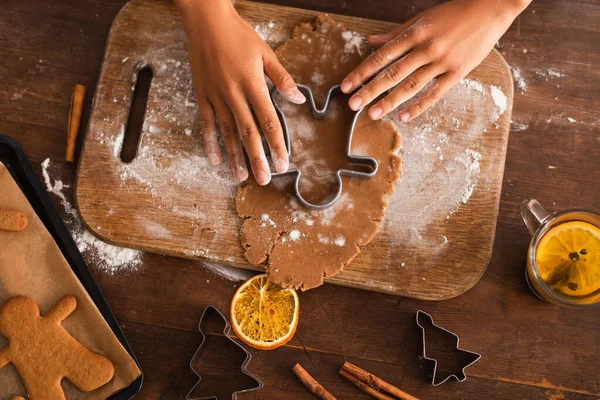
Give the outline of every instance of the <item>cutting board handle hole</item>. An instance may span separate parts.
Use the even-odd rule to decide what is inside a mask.
[[[132,161],[136,157],[139,145],[146,107],[153,74],[152,69],[148,66],[139,70],[134,91],[130,110],[126,126],[122,149],[120,158],[123,162],[128,163]]]

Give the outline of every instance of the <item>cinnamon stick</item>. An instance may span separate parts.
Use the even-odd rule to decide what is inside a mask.
[[[380,392],[373,388],[345,370],[340,368],[339,374],[350,382],[352,383],[360,389],[367,393],[373,397],[380,400],[395,400],[394,398],[386,395]]]
[[[82,116],[83,106],[87,89],[85,86],[77,84],[73,89],[69,113],[69,117],[67,137],[67,141],[65,158],[67,162],[74,162],[77,139]]]
[[[336,398],[330,393],[319,383],[298,363],[292,368],[292,370],[303,384],[309,390],[318,397],[324,400],[336,400]]]
[[[385,381],[349,362],[345,362],[340,371],[340,374],[356,385],[361,387],[342,373],[343,372],[354,378],[362,384],[370,388],[374,392],[381,395],[380,391],[386,392],[401,400],[417,400],[419,399],[407,393]],[[374,395],[369,391],[362,389],[377,398],[384,399],[389,399],[389,397],[384,395],[386,397],[378,397]]]
[[[6,209],[0,208],[0,230],[15,231],[20,231],[24,230],[27,226],[28,222],[27,216],[22,213],[15,210],[10,209]]]

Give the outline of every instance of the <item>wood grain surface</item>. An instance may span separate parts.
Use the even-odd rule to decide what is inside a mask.
[[[537,197],[551,212],[579,206],[600,211],[600,125],[600,93],[599,3],[595,0],[536,0],[512,25],[497,47],[514,70],[518,69],[527,86],[523,92],[517,84],[495,242],[489,266],[480,282],[462,296],[441,302],[428,302],[328,284],[300,295],[301,313],[297,334],[287,346],[268,353],[255,351],[250,367],[265,383],[265,388],[237,399],[315,399],[290,371],[297,361],[339,399],[370,399],[336,373],[346,359],[422,399],[503,399],[586,400],[600,397],[600,373],[597,356],[600,352],[600,316],[597,310],[564,309],[541,302],[530,293],[524,278],[525,257],[530,237],[519,215],[518,204],[526,197]],[[67,201],[73,203],[74,166],[63,162],[71,90],[77,82],[89,88],[83,124],[87,123],[110,26],[125,0],[39,1],[0,3],[0,132],[18,139],[42,179],[41,161],[51,158],[50,176],[71,186],[64,190]],[[197,326],[204,307],[212,303],[225,312],[238,283],[215,274],[196,261],[145,253],[138,271],[108,273],[91,253],[84,253],[87,263],[141,362],[146,378],[139,399],[183,399],[196,380],[188,365],[201,339]],[[431,388],[419,360],[420,334],[413,317],[419,308],[431,313],[438,324],[459,334],[463,348],[482,353],[482,359],[467,370],[467,381]],[[369,3],[358,0],[276,0],[278,4],[399,23],[441,2],[436,0],[384,0]],[[51,195],[63,218],[70,219],[57,196]],[[548,69],[560,72],[564,77],[548,77]]]
[[[227,162],[218,168],[207,166],[203,153],[185,46],[185,38],[176,10],[170,4],[158,1],[134,0],[121,10],[111,29],[79,166],[76,190],[77,205],[84,223],[94,234],[111,243],[161,254],[200,259],[257,270],[263,269],[246,261],[239,240],[240,220],[235,211],[234,201],[236,184],[228,173]],[[403,177],[390,197],[386,217],[377,236],[350,265],[337,275],[324,279],[331,283],[429,300],[440,300],[456,296],[471,288],[482,276],[491,255],[501,190],[513,95],[512,81],[508,67],[496,50],[468,77],[481,85],[481,92],[463,85],[461,93],[456,91],[418,121],[399,125],[403,138]],[[294,27],[314,20],[318,12],[251,2],[240,1],[235,4],[241,15],[266,36],[274,48],[289,38]],[[136,159],[126,164],[120,158],[137,71],[148,65],[154,72]],[[349,29],[364,35],[389,31],[395,24],[339,15],[331,15]],[[490,92],[491,84],[507,95],[507,110],[496,119],[498,111]],[[470,186],[455,176],[472,174],[470,148],[482,156]],[[472,194],[461,202],[461,197],[472,188]],[[441,142],[438,134],[449,137]],[[269,21],[275,26],[267,30]]]

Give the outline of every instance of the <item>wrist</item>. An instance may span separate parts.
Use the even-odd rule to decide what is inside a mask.
[[[454,0],[472,8],[472,10],[476,10],[483,15],[487,16],[490,20],[492,22],[504,31],[508,28],[521,12],[530,4],[532,0]]]
[[[208,24],[212,22],[218,22],[227,17],[232,13],[236,13],[232,0],[174,0],[176,7],[179,11],[185,25],[189,24]]]
[[[492,2],[497,14],[506,26],[510,26],[520,13],[524,11],[531,2],[533,0],[492,0]]]
[[[506,5],[506,13],[514,19],[522,12],[531,4],[532,0],[502,0]]]

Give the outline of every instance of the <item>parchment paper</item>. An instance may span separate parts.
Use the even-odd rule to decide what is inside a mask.
[[[87,348],[110,359],[115,366],[115,377],[106,385],[90,393],[81,392],[65,379],[62,383],[67,399],[104,399],[133,382],[141,373],[134,361],[122,346],[73,272],[53,239],[4,165],[0,162],[0,207],[15,209],[27,215],[29,223],[26,229],[21,232],[0,231],[0,304],[17,294],[32,298],[38,305],[43,316],[61,299],[66,295],[74,295],[77,300],[77,309],[61,323],[71,335]],[[14,366],[10,364],[0,370],[0,400],[7,400],[16,395],[26,396],[26,392]],[[0,349],[8,345],[8,340],[0,335]]]

